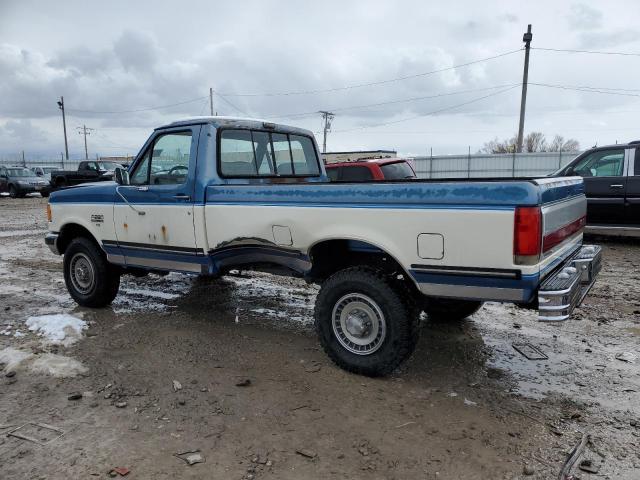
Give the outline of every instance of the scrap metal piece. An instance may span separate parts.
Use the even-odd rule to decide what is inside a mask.
[[[6,436],[28,441],[43,446],[48,444],[62,437],[65,433],[64,431],[53,426],[41,423],[28,422],[8,432],[7,432]],[[21,429],[30,426],[35,427],[53,432],[58,435],[46,441],[40,440],[21,433],[16,433]]]
[[[537,347],[529,343],[520,343],[518,344],[514,344],[512,345],[515,350],[529,360],[547,360],[549,357]]]

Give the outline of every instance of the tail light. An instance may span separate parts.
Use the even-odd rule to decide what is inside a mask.
[[[47,204],[46,210],[47,220],[48,222],[52,222],[52,213],[51,209],[50,204]]]
[[[526,265],[530,265],[538,263],[540,257],[542,245],[542,215],[539,207],[516,207],[515,211],[514,226],[514,244],[513,251],[515,264]]]

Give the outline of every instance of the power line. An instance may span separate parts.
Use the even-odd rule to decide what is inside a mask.
[[[212,90],[213,93],[237,111],[241,113],[247,117],[250,117],[250,115],[243,111],[243,110],[239,108],[227,99],[221,94],[217,92],[214,90]]]
[[[521,84],[517,83],[518,84],[508,84],[482,88],[463,90],[454,92],[444,93],[418,97],[414,97],[403,99],[390,101],[336,108],[332,108],[331,111],[334,112],[352,110],[403,103],[443,97],[490,90],[508,87],[517,86]],[[318,111],[316,109],[315,111],[277,115],[262,115],[266,118],[292,118],[309,116],[313,115],[317,115]]]
[[[627,52],[595,51],[586,50],[570,49],[545,48],[541,47],[531,47],[532,49],[546,51],[559,52],[570,53],[591,54],[606,55],[629,56],[640,56],[640,53]]]
[[[487,61],[507,56],[523,50],[517,49],[492,56],[452,66],[430,71],[373,82],[363,83],[324,89],[307,90],[284,92],[250,93],[223,93],[218,95],[241,97],[270,96],[280,96],[303,95],[334,92],[364,87],[380,85],[416,78],[427,76],[468,66]]]
[[[571,86],[559,85],[540,83],[536,83],[530,82],[531,85],[557,89],[576,91],[584,92],[589,93],[596,93],[632,97],[640,97],[640,94],[626,93],[623,91],[614,91],[608,90],[598,89],[594,87],[575,87]]]
[[[353,128],[340,130],[336,130],[335,132],[346,132],[395,124],[432,115],[457,108],[474,103],[478,102],[487,98],[495,96],[517,88],[520,84],[517,84],[508,88],[480,97],[461,103],[431,111],[424,114],[419,115],[397,120],[393,121]]]
[[[207,96],[202,96],[197,98],[185,101],[172,104],[150,107],[143,108],[130,110],[112,111],[97,111],[93,110],[71,109],[67,109],[67,111],[82,113],[107,114],[115,114],[132,113],[149,111],[162,109],[196,102],[209,97]]]

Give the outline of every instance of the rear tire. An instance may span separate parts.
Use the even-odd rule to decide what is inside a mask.
[[[458,300],[434,298],[430,298],[425,302],[424,309],[430,320],[450,322],[451,321],[460,321],[476,313],[482,306],[484,302],[478,301]]]
[[[323,283],[315,303],[315,324],[321,345],[327,354],[336,365],[350,372],[374,377],[390,374],[414,352],[418,337],[418,315],[400,286],[381,271],[366,267],[352,267],[339,271],[330,277]]]
[[[70,295],[79,305],[87,307],[98,308],[109,305],[117,295],[120,283],[120,269],[109,264],[102,250],[92,241],[83,237],[79,237],[72,240],[65,252],[63,265],[65,282]]]
[[[10,198],[18,198],[19,194],[17,189],[14,185],[10,185],[9,188],[9,194]]]
[[[40,192],[41,196],[44,198],[48,198],[50,194],[49,192]]]

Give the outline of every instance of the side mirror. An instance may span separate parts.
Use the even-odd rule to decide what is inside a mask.
[[[117,166],[114,172],[114,178],[115,182],[119,185],[128,185],[130,184],[130,180],[128,171],[123,168]]]

